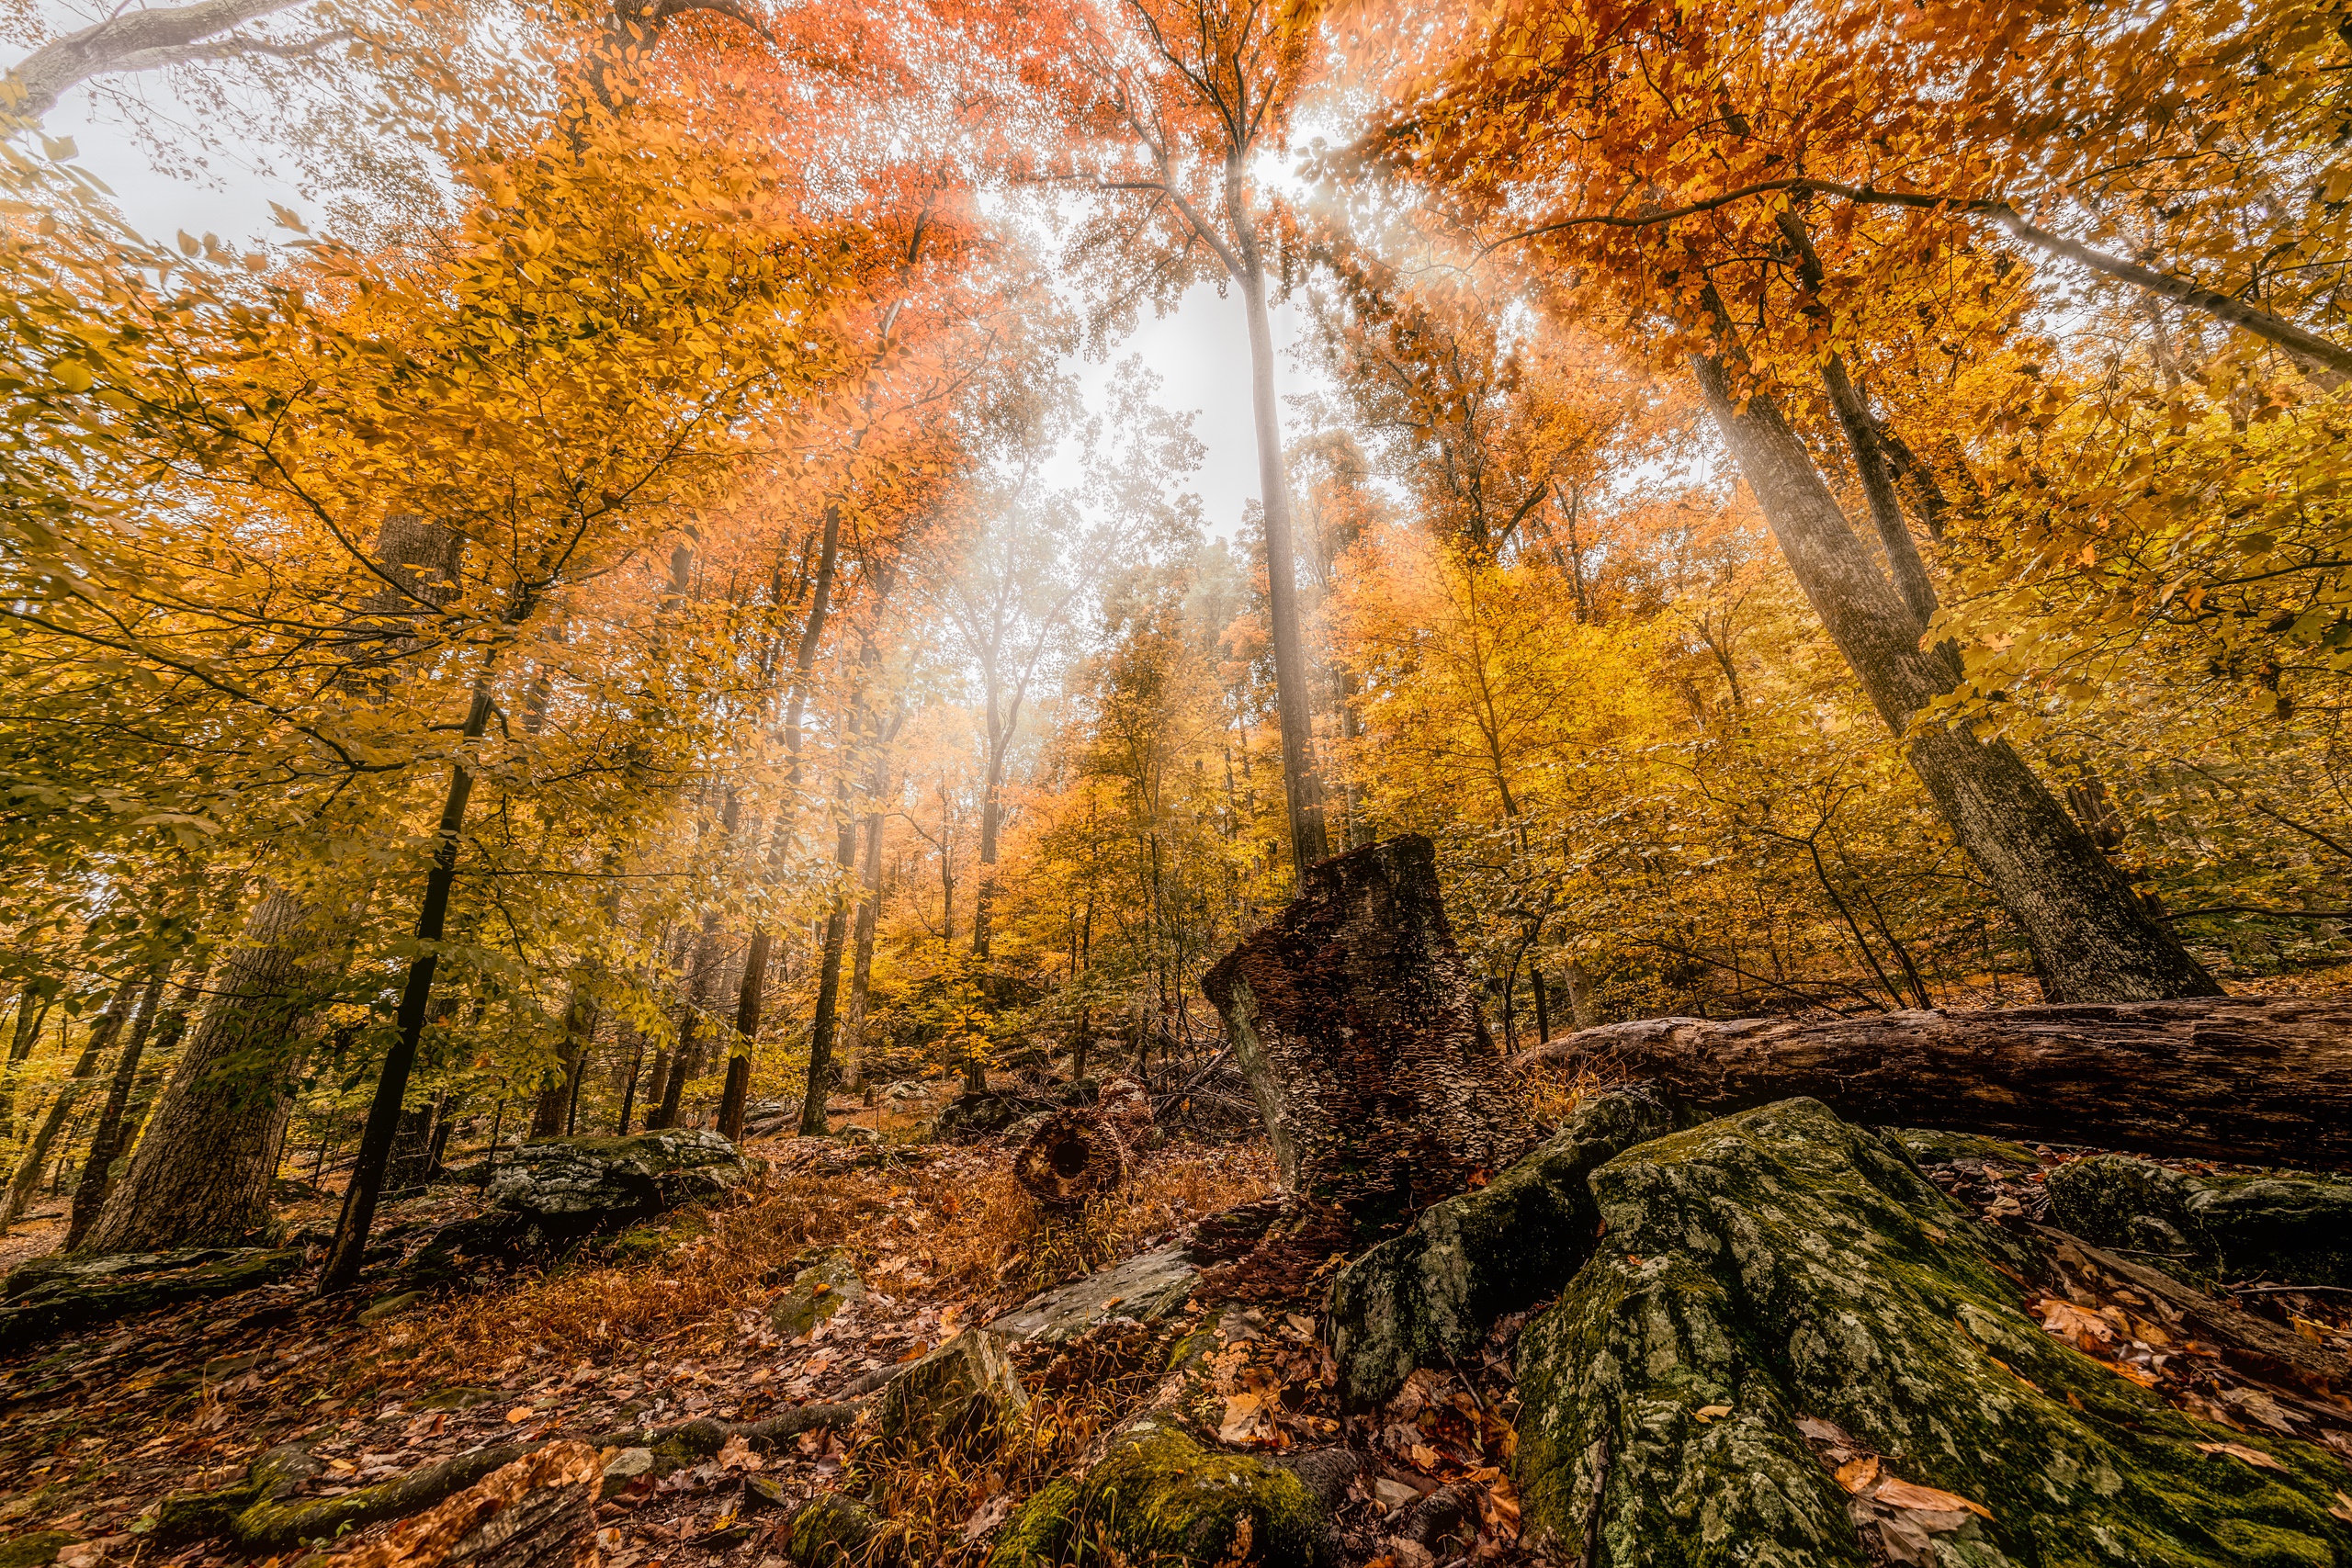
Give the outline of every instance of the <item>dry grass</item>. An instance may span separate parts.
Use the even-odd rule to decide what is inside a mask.
[[[770,1179],[727,1206],[671,1216],[666,1247],[651,1258],[569,1265],[435,1308],[431,1334],[419,1337],[413,1324],[381,1325],[361,1361],[367,1384],[487,1376],[520,1352],[604,1363],[649,1344],[696,1337],[715,1349],[734,1333],[737,1314],[762,1306],[789,1283],[788,1264],[808,1245],[842,1246],[867,1273],[899,1258],[910,1261],[889,1284],[893,1293],[940,1301],[1025,1296],[1038,1287],[1132,1252],[1141,1241],[1270,1190],[1272,1159],[1261,1145],[1226,1148],[1173,1147],[1152,1157],[1128,1186],[1069,1222],[1046,1217],[1009,1176],[1004,1156],[977,1154],[895,1171],[866,1169]]]

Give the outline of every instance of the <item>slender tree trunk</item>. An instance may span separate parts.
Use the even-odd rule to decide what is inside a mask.
[[[677,1125],[684,1085],[699,1066],[700,1049],[711,1025],[705,1013],[718,963],[718,913],[715,908],[706,913],[695,951],[687,997],[680,1013],[675,1047],[668,1055],[669,1071],[661,1083],[656,1110],[647,1118],[647,1130],[668,1129]]]
[[[51,1149],[103,1055],[121,1029],[137,985],[127,980],[119,986],[99,1017],[94,1021],[69,1080],[63,1083],[19,1162],[7,1192],[5,1209],[0,1209],[0,1230],[14,1224],[22,1217],[33,1196]]]
[[[350,1288],[360,1270],[410,1077],[427,1017],[472,774],[461,761],[453,766],[416,930],[417,940],[425,946],[409,968],[398,1014],[399,1033],[385,1062],[362,1134],[332,1251],[320,1275],[319,1289],[323,1295]],[[478,740],[484,732],[493,705],[487,682],[477,685],[462,733],[464,741]]]
[[[864,1081],[865,1030],[876,941],[881,878],[881,840],[886,818],[878,809],[865,816],[864,855],[861,878],[863,892],[858,903],[854,928],[851,989],[842,1043],[851,1084],[854,1087]],[[873,780],[873,800],[881,801],[888,791],[888,764],[877,755]]]
[[[31,988],[28,987],[20,1000],[4,1074],[0,1078],[0,1142],[13,1139],[17,1079],[38,1038],[41,1027],[53,1003],[53,998],[41,999],[37,1010]]]
[[[258,900],[237,945],[220,961],[219,979],[122,1177],[114,1183],[80,1247],[85,1254],[165,1251],[187,1246],[233,1244],[267,1226],[271,1213],[271,1158],[292,1103],[288,1089],[307,1052],[304,1023],[325,982],[330,934],[321,910],[288,890],[270,888]]]
[[[1292,518],[1280,431],[1279,405],[1274,384],[1274,349],[1268,313],[1264,276],[1247,213],[1237,226],[1242,245],[1241,295],[1250,346],[1252,401],[1259,456],[1269,585],[1269,603],[1287,805],[1295,868],[1303,885],[1306,866],[1329,855],[1321,786],[1313,754],[1311,697],[1296,586]]]
[[[842,964],[845,943],[847,920],[845,901],[837,895],[825,925],[820,958],[819,989],[811,1032],[809,1062],[799,1125],[802,1136],[821,1136],[830,1131],[826,1107],[831,1089],[831,1062]]]
[[[2124,1001],[2219,994],[2221,990],[2170,931],[2151,917],[2130,886],[2007,742],[1983,743],[1966,730],[1929,721],[1908,737],[1908,759],[1963,847],[1968,850],[2032,949],[2046,997],[2052,1001]],[[1904,737],[1923,707],[1954,685],[1958,670],[1944,649],[1920,648],[1917,620],[1875,567],[1773,400],[1760,393],[1737,405],[1723,365],[1702,355],[1692,360],[1699,384],[1800,585],[1891,730]]]
[[[137,1004],[130,1035],[119,1056],[74,1199],[68,1233],[62,1250],[72,1252],[85,1236],[99,1213],[111,1181],[111,1168],[124,1141],[125,1119],[139,1067],[154,1022],[170,966],[168,963],[154,967]]]
[[[433,1101],[402,1110],[396,1126],[390,1154],[387,1160],[382,1190],[385,1196],[395,1199],[417,1193],[428,1179],[432,1167],[436,1105]]]
[[[636,1041],[634,1053],[631,1057],[621,1107],[616,1128],[616,1136],[627,1136],[632,1118],[640,1070],[642,1066],[645,1045],[645,1042],[640,1035]]]

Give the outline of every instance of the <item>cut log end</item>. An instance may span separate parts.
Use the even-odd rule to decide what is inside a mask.
[[[1103,1117],[1086,1108],[1073,1107],[1054,1113],[1038,1128],[1016,1157],[1013,1169],[1017,1182],[1040,1201],[1051,1207],[1075,1207],[1114,1190],[1126,1179],[1128,1153],[1117,1131]]]

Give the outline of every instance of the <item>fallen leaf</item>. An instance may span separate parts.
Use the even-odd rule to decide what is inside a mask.
[[[2055,1298],[2044,1298],[2035,1303],[2035,1310],[2042,1315],[2041,1327],[2080,1349],[2091,1350],[2108,1344],[2112,1337],[2112,1326],[2095,1311]]]
[[[1732,1414],[1732,1407],[1721,1404],[1711,1404],[1697,1408],[1693,1414],[1698,1420],[1703,1423]]]
[[[1009,1495],[999,1495],[984,1505],[965,1522],[961,1532],[963,1544],[968,1546],[1000,1526],[1013,1511],[1013,1501]]]
[[[532,1408],[527,1405],[518,1405],[509,1409],[505,1416],[506,1422],[510,1424],[519,1424],[530,1418],[533,1414]]]
[[[2335,1504],[2328,1510],[2331,1516],[2346,1522],[2352,1522],[2352,1495],[2340,1489],[2335,1492]]]
[[[1836,1471],[1836,1480],[1848,1493],[1858,1494],[1865,1492],[1880,1478],[1881,1461],[1876,1456],[1867,1456],[1847,1461]]]
[[[2211,1454],[2219,1453],[2230,1455],[2255,1466],[2282,1472],[2290,1472],[2290,1468],[2271,1455],[2244,1445],[2225,1443],[2199,1443],[2195,1445],[2200,1452]]]
[[[1418,1488],[1385,1476],[1375,1478],[1372,1484],[1375,1498],[1383,1508],[1393,1511],[1418,1502],[1421,1495]]]
[[[1986,1506],[1950,1492],[1889,1477],[1879,1482],[1870,1494],[1874,1499],[1896,1507],[1926,1512],[1970,1512],[1990,1521],[1994,1516]]]
[[[1232,1445],[1244,1445],[1263,1441],[1271,1430],[1272,1419],[1266,1409],[1263,1396],[1256,1393],[1243,1392],[1227,1397],[1218,1434],[1220,1441]]]
[[[1813,1417],[1800,1416],[1795,1424],[1801,1435],[1813,1441],[1823,1443],[1846,1443],[1850,1440],[1841,1429],[1833,1424]]]
[[[755,1472],[763,1468],[764,1461],[742,1434],[737,1433],[728,1438],[715,1458],[721,1470],[738,1470]]]

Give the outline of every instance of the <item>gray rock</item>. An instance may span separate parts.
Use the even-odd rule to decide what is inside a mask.
[[[682,1205],[720,1197],[750,1179],[752,1168],[728,1140],[710,1130],[665,1130],[616,1138],[575,1138],[525,1145],[499,1170],[487,1190],[488,1205],[481,1213],[441,1228],[417,1261],[425,1274],[453,1270],[458,1258],[530,1257],[561,1250],[591,1235],[610,1233]]]
[[[1343,1269],[1334,1281],[1329,1322],[1342,1404],[1351,1410],[1374,1409],[1395,1395],[1418,1366],[1440,1367],[1474,1352],[1496,1321],[1557,1293],[1593,1252],[1600,1215],[1585,1181],[1590,1172],[1624,1150],[1671,1131],[1673,1114],[1662,1101],[1644,1091],[1603,1093],[1580,1104],[1556,1134],[1487,1185],[1428,1207],[1405,1234],[1372,1247]]]
[[[834,1247],[805,1251],[793,1260],[796,1269],[790,1288],[770,1306],[770,1322],[776,1332],[791,1338],[804,1335],[839,1312],[844,1305],[867,1294],[867,1288],[847,1252]]]
[[[2016,1564],[2278,1565],[2346,1562],[2352,1529],[2331,1517],[2340,1462],[2314,1446],[2201,1424],[2041,1331],[2006,1270],[2032,1267],[2013,1242],[1979,1224],[1923,1179],[1894,1142],[1843,1123],[1818,1102],[1798,1099],[1724,1119],[1640,1145],[1593,1172],[1589,1182],[1607,1226],[1603,1247],[1519,1343],[1517,1483],[1531,1538],[1617,1568],[1682,1568],[1705,1562],[1818,1566],[1896,1562],[1960,1568]],[[1942,1490],[1987,1511],[1899,1506],[1879,1492],[1890,1479]],[[1877,1457],[1880,1477],[1850,1495],[1827,1464]],[[2277,1459],[2278,1472],[2201,1450],[2199,1443],[2249,1445]]]
[[[913,1364],[885,1388],[876,1428],[886,1447],[902,1453],[928,1447],[956,1447],[975,1438],[998,1420],[1026,1409],[1028,1397],[1006,1354],[1006,1338],[986,1329],[971,1329],[960,1334]]]
[[[2232,1277],[2264,1277],[2287,1282],[2340,1287],[2352,1286],[2352,1181],[2297,1174],[2194,1175],[2124,1156],[2100,1156],[2071,1162],[2051,1172],[2045,1182],[2053,1223],[2098,1245],[2166,1255]]]
[[[1040,1294],[987,1325],[988,1330],[1011,1339],[1058,1345],[1116,1317],[1153,1323],[1173,1315],[1189,1301],[1201,1271],[1179,1247],[1170,1247],[1148,1252]]]
[[[817,1498],[793,1518],[786,1546],[792,1562],[806,1568],[839,1568],[864,1560],[865,1550],[879,1532],[879,1522],[865,1506],[835,1492]]]

